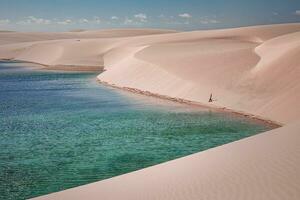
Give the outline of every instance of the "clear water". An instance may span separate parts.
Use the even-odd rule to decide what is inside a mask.
[[[106,87],[97,83],[95,79],[96,73],[81,73],[36,71],[22,68],[23,63],[9,63],[1,62],[0,68],[0,199],[23,199],[37,196],[93,182],[140,169],[211,148],[262,132],[271,128],[267,125],[238,116],[227,113],[221,113],[202,108],[197,108],[133,94]]]

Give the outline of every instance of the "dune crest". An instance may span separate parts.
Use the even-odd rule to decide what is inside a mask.
[[[300,170],[300,140],[299,136],[300,122],[300,24],[283,24],[279,25],[258,26],[220,30],[180,32],[157,30],[128,30],[88,31],[61,33],[0,33],[0,59],[11,59],[39,63],[55,70],[59,66],[81,69],[88,66],[92,69],[106,70],[98,76],[99,81],[116,87],[188,102],[193,102],[214,107],[236,111],[280,123],[285,127],[239,141],[139,171],[92,184],[41,197],[36,199],[195,199],[284,199],[295,200],[300,198]],[[211,93],[215,101],[208,103]]]
[[[114,52],[118,52],[120,48],[115,48],[106,55],[106,72],[99,75],[99,80],[122,87],[134,88],[144,91],[149,91],[153,93],[184,99],[208,105],[208,100],[211,92],[217,100],[212,105],[222,108],[224,107],[234,110],[255,115],[281,123],[288,123],[300,119],[300,105],[296,99],[299,99],[299,64],[298,60],[300,36],[298,32],[300,28],[299,23],[290,25],[278,25],[211,31],[203,31],[170,34],[159,36],[149,36],[141,38],[134,38],[122,46],[148,46],[139,50],[133,56],[125,54],[116,56]],[[283,113],[282,110],[288,110],[290,104],[294,105],[296,109]],[[114,60],[123,60],[115,64]]]

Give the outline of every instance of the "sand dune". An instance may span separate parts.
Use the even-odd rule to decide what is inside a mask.
[[[292,124],[279,129],[268,132],[246,139],[212,149],[176,160],[142,170],[106,180],[42,197],[37,199],[73,199],[71,200],[84,199],[94,200],[98,199],[113,200],[119,199],[130,200],[139,200],[143,199],[148,200],[158,199],[169,200],[197,200],[201,199],[226,200],[240,199],[247,200],[285,199],[294,200],[298,200],[300,195],[300,175],[299,171],[300,157],[299,141],[300,137],[298,133],[300,126]]]
[[[207,104],[211,92],[217,100],[213,104],[219,107],[224,107],[252,114],[281,123],[287,123],[299,119],[300,115],[300,103],[296,103],[299,98],[299,82],[300,74],[299,62],[296,58],[299,53],[299,34],[300,28],[299,24],[257,27],[212,31],[180,33],[158,37],[152,36],[145,38],[133,38],[132,42],[126,45],[138,44],[135,50],[131,48],[134,53],[125,55],[114,53],[119,51],[118,47],[108,53],[116,56],[108,56],[105,67],[110,70],[98,76],[100,80],[123,87],[129,87],[173,97],[186,99]],[[294,105],[296,109],[288,110],[289,105]],[[114,61],[123,59],[121,63]]]
[[[182,32],[178,33],[169,31],[151,30],[131,30],[85,31],[62,33],[0,33],[0,59],[13,59],[39,63],[54,69],[60,66],[81,68],[106,69],[97,77],[101,81],[122,88],[131,88],[144,92],[176,98],[214,107],[225,108],[283,124],[282,128],[167,163],[104,181],[43,197],[40,199],[121,199],[181,199],[300,199],[300,172],[299,168],[300,160],[299,138],[298,133],[300,129],[300,53],[300,24],[283,24],[279,25],[260,26],[221,30]],[[207,103],[211,92],[216,102]]]
[[[167,33],[173,33],[176,31],[168,30],[146,29],[115,29],[110,30],[106,30],[82,31],[76,32],[72,31],[63,33],[51,33],[43,32],[39,33],[35,32],[12,32],[6,31],[0,32],[0,45],[7,44],[26,42],[40,41],[51,40],[66,39],[95,38],[102,38],[123,37],[127,37],[143,35],[147,35]]]

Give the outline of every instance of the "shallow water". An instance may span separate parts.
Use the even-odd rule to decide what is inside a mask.
[[[41,195],[89,183],[140,169],[204,150],[247,137],[269,129],[267,125],[238,116],[227,113],[221,113],[204,108],[198,108],[125,92],[99,85],[95,79],[97,73],[88,73],[37,71],[21,68],[22,63],[10,63],[0,62],[0,199],[23,199]]]

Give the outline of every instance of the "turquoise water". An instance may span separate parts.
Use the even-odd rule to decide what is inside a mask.
[[[203,108],[199,108],[129,93],[106,87],[98,84],[95,79],[96,73],[81,73],[38,71],[21,68],[22,63],[10,63],[0,62],[0,199],[25,199],[93,182],[140,169],[211,148],[262,132],[271,128],[267,125],[238,116],[227,113],[220,113]]]

